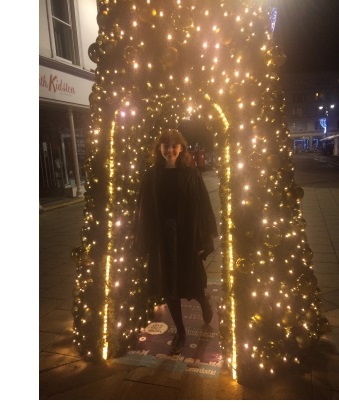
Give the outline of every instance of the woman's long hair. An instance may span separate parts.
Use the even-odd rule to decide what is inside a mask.
[[[181,144],[182,150],[179,155],[176,161],[176,167],[188,167],[190,162],[190,157],[188,151],[188,146],[186,141],[182,134],[176,129],[165,129],[160,135],[157,140],[153,150],[153,155],[154,165],[157,167],[165,167],[166,162],[164,158],[161,153],[160,146],[162,143],[169,144]]]

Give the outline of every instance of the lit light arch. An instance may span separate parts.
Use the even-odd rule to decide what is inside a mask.
[[[133,214],[143,171],[147,165],[147,151],[161,128],[176,127],[190,113],[201,115],[213,133],[220,185],[222,266],[221,271],[222,296],[218,310],[220,325],[220,342],[226,360],[232,369],[234,377],[243,378],[253,369],[267,375],[300,363],[305,352],[329,325],[320,313],[320,295],[312,265],[312,252],[308,245],[300,205],[304,191],[295,184],[291,155],[293,147],[285,120],[284,96],[276,70],[285,60],[285,56],[273,42],[269,7],[265,1],[253,0],[204,1],[200,0],[99,0],[98,37],[89,49],[89,57],[97,63],[96,80],[89,97],[92,118],[89,133],[89,151],[86,167],[88,177],[81,243],[72,253],[78,275],[74,292],[74,340],[82,354],[90,359],[105,359],[123,354],[133,345],[140,331],[152,317],[154,301],[145,298],[146,272],[145,260],[134,258],[131,250]]]

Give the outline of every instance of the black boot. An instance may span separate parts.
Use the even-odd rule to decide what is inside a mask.
[[[203,319],[205,324],[208,325],[212,320],[213,316],[213,312],[212,307],[210,304],[210,295],[206,295],[203,302],[200,303],[201,305]]]
[[[171,344],[171,348],[170,353],[174,355],[176,355],[180,353],[183,349],[185,344],[186,338],[186,333],[176,333],[173,339]]]

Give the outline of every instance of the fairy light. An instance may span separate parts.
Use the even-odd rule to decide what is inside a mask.
[[[218,309],[220,326],[220,344],[235,380],[243,368],[252,365],[260,371],[275,375],[281,362],[285,365],[300,363],[303,348],[318,337],[329,325],[320,313],[320,298],[312,266],[312,253],[308,246],[300,208],[302,192],[294,183],[289,133],[285,126],[283,101],[276,69],[284,60],[284,54],[273,44],[272,33],[275,21],[268,5],[256,0],[247,1],[246,6],[237,0],[219,1],[206,0],[202,11],[193,0],[189,6],[179,0],[170,4],[148,0],[129,2],[98,0],[98,38],[89,48],[89,57],[97,64],[95,82],[90,96],[91,120],[88,137],[86,200],[80,246],[72,251],[78,273],[73,294],[74,341],[85,356],[106,358],[116,353],[114,347],[129,349],[135,333],[149,322],[149,314],[154,307],[146,297],[144,273],[147,266],[146,260],[134,258],[130,251],[131,229],[137,195],[154,135],[169,126],[176,127],[187,113],[201,117],[213,134],[220,180],[220,195],[222,258],[221,272],[222,302]]]

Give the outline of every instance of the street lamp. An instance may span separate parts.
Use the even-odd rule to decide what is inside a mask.
[[[325,118],[320,119],[320,123],[324,130],[325,138],[327,137],[328,131],[328,121],[329,109],[334,109],[335,105],[333,104],[329,105],[331,106],[319,106],[319,110],[324,110],[325,114]]]

